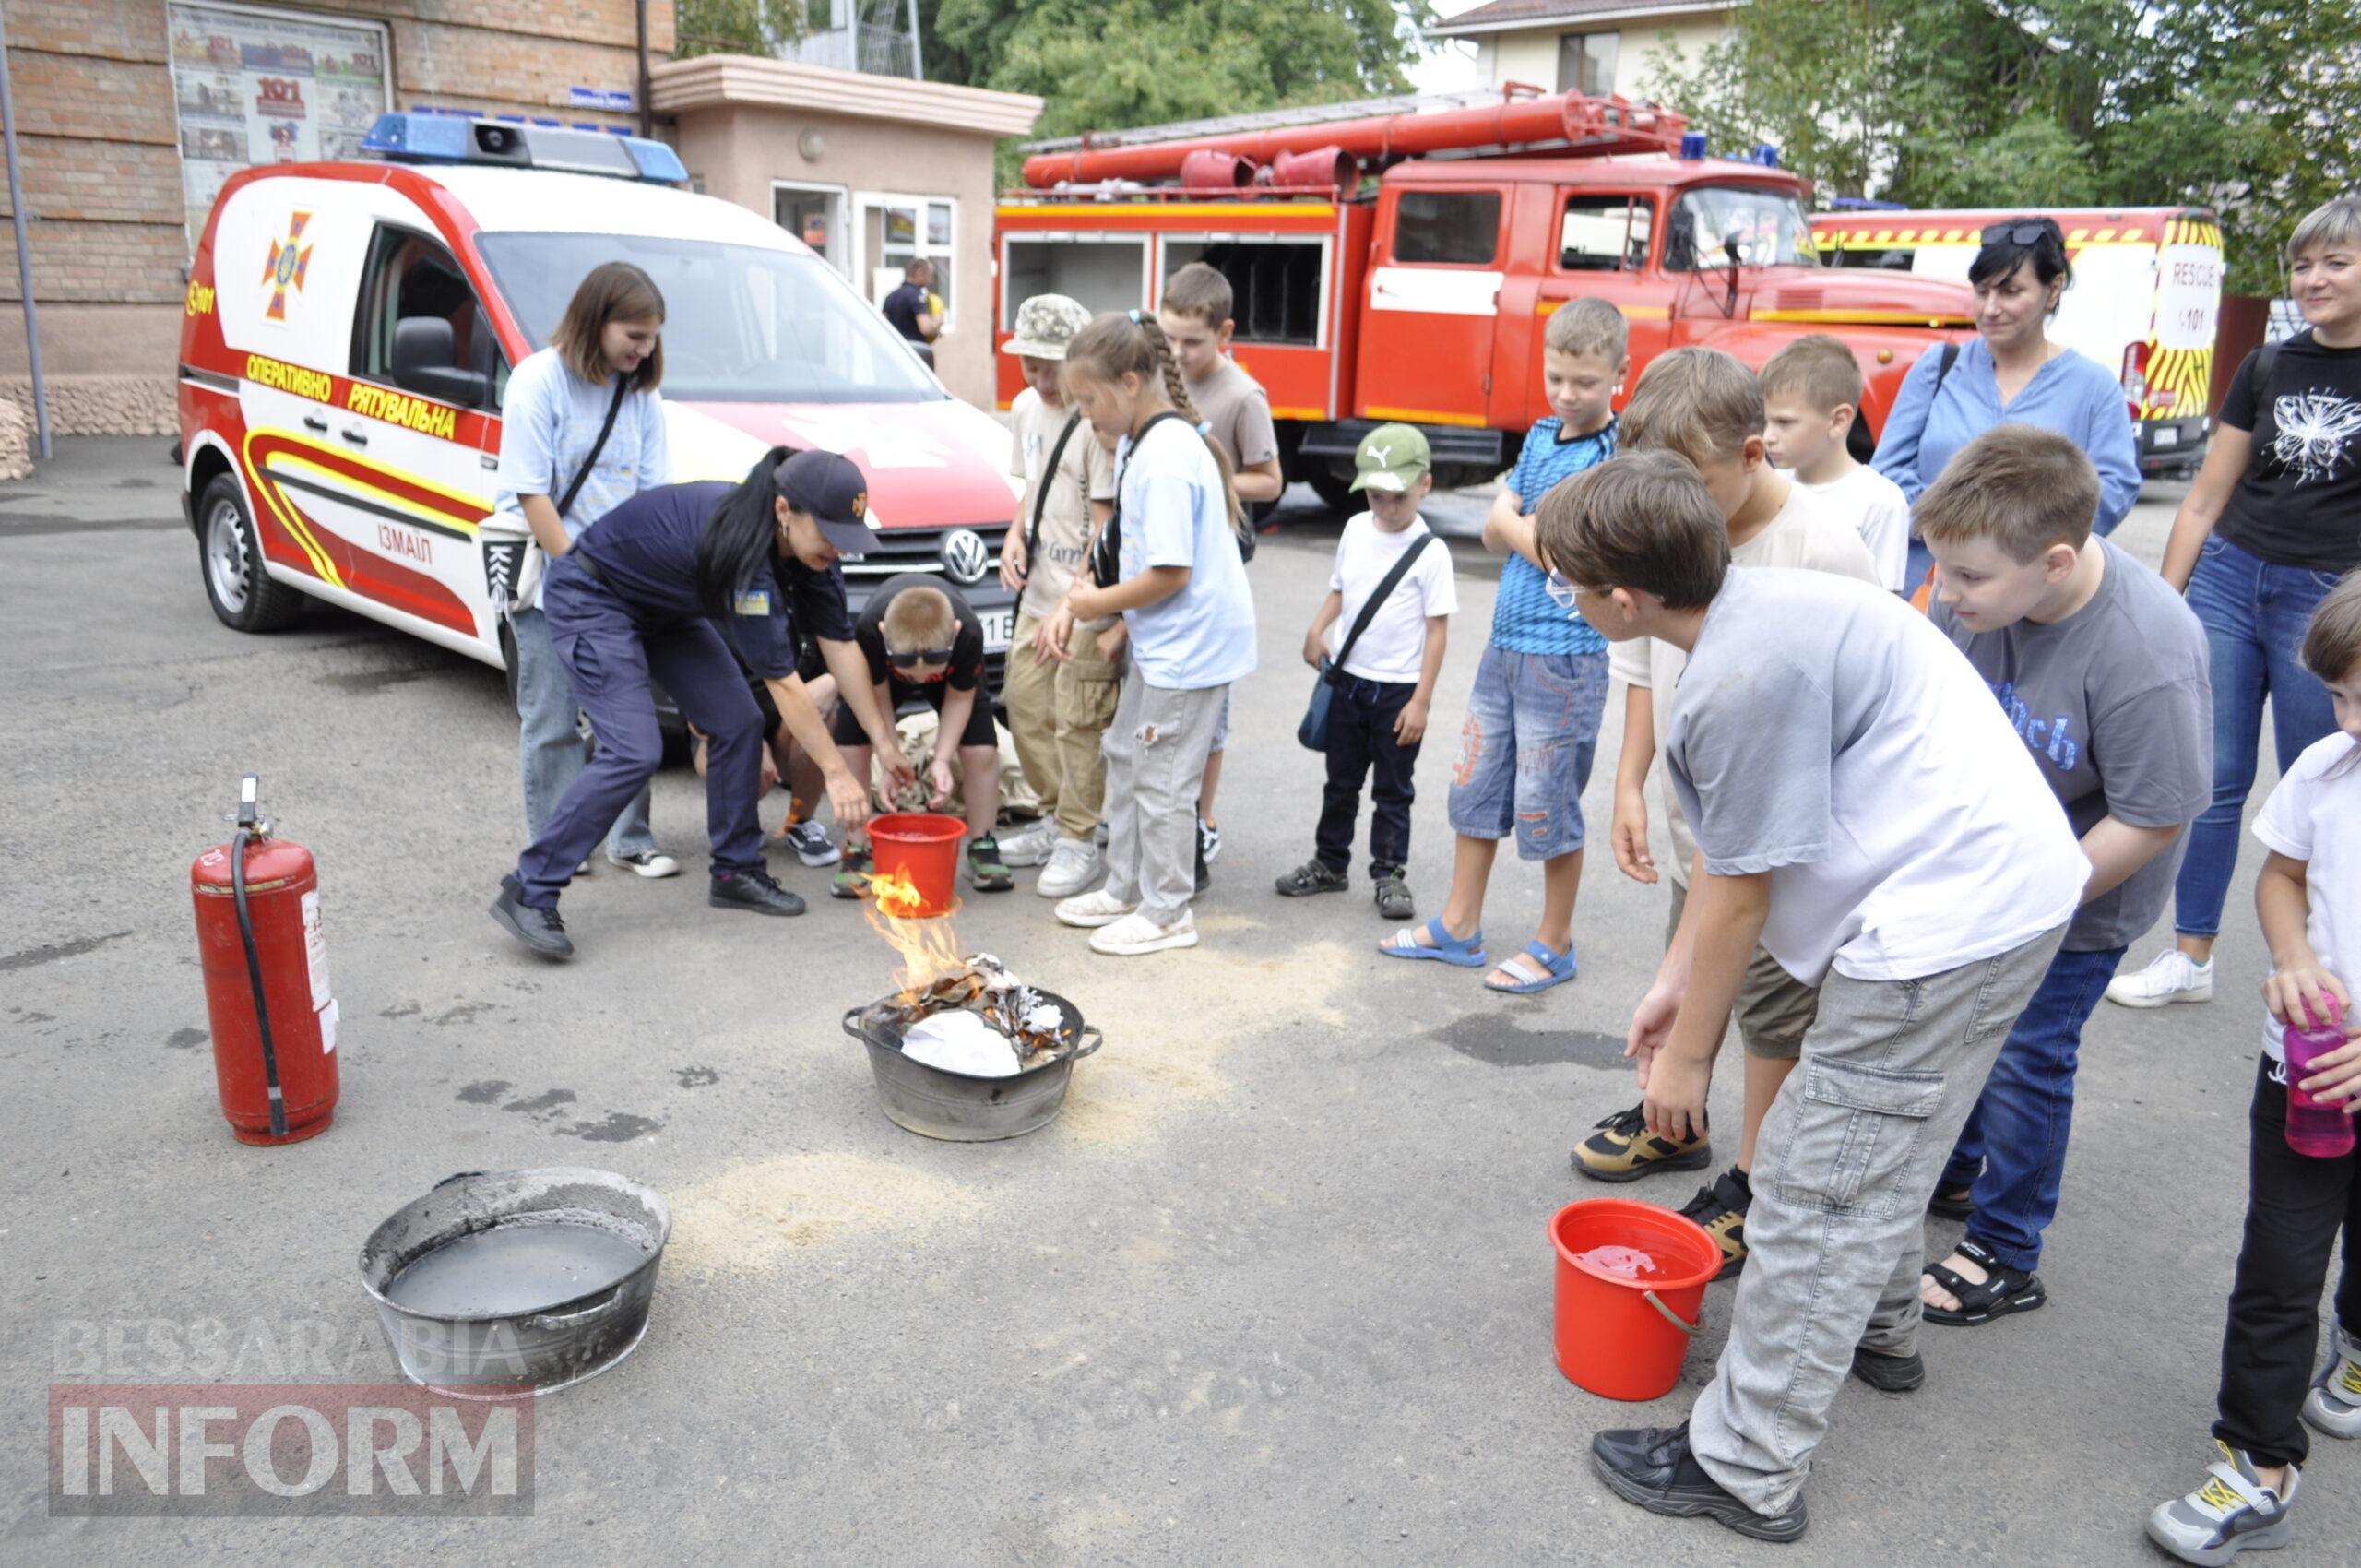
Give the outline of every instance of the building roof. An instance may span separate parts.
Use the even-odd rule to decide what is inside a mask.
[[[728,54],[715,54],[656,65],[650,68],[650,107],[658,113],[675,113],[723,106],[771,107],[879,119],[997,137],[1021,137],[1034,128],[1044,101],[1035,96],[861,73],[776,59]]]
[[[1648,4],[1629,0],[1490,0],[1487,3],[1434,24],[1426,30],[1432,37],[1471,36],[1501,31],[1547,29],[1554,24],[1575,25],[1608,21],[1642,23],[1726,12],[1745,0],[1671,0],[1667,3]]]

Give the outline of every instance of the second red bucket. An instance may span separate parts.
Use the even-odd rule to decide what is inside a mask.
[[[915,893],[917,908],[886,910],[905,918],[922,918],[949,914],[955,905],[955,878],[960,842],[967,833],[966,823],[959,818],[934,813],[886,814],[872,818],[867,826],[874,857],[874,878],[893,877],[907,880]]]
[[[1575,1202],[1555,1213],[1548,1228],[1556,1260],[1554,1343],[1556,1363],[1567,1378],[1592,1393],[1620,1400],[1652,1400],[1667,1394],[1677,1384],[1691,1338],[1700,1323],[1705,1287],[1722,1267],[1720,1245],[1700,1225],[1678,1213],[1631,1200],[1603,1198]]]

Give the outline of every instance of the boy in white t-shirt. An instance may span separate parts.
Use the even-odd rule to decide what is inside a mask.
[[[1280,896],[1299,897],[1345,889],[1363,778],[1371,778],[1370,873],[1378,912],[1388,921],[1409,921],[1416,909],[1406,878],[1415,766],[1446,646],[1448,617],[1458,608],[1451,558],[1418,516],[1418,505],[1432,485],[1430,451],[1424,434],[1407,424],[1387,424],[1370,432],[1358,447],[1353,489],[1366,492],[1370,508],[1349,521],[1340,540],[1331,587],[1305,636],[1304,659],[1332,683],[1326,741],[1327,776],[1312,860],[1275,881]],[[1378,590],[1407,558],[1407,564],[1382,600],[1370,608]]]
[[[1857,1348],[1896,1371],[1914,1361],[1924,1207],[2003,1039],[2058,950],[2091,869],[2039,771],[1976,671],[1924,617],[1884,590],[1821,572],[1765,567],[1732,572],[1723,513],[1693,467],[1667,451],[1623,455],[1550,491],[1537,515],[1537,547],[1590,624],[1613,642],[1656,636],[1690,654],[1665,732],[1665,758],[1699,848],[1681,924],[1628,1030],[1652,1134],[1683,1142],[1701,1131],[1714,1057],[1758,942],[1795,979],[1821,989],[1800,1069],[1786,1078],[1763,1123],[1748,1224],[1750,1251],[1719,1367],[1683,1427],[1602,1431],[1593,1441],[1594,1467],[1618,1495],[1658,1514],[1707,1516],[1753,1538],[1791,1542],[1805,1532],[1804,1480]]]
[[[1906,593],[1911,517],[1909,503],[1895,482],[1853,458],[1846,443],[1864,391],[1862,374],[1851,350],[1833,335],[1812,334],[1789,342],[1765,363],[1759,376],[1767,413],[1763,434],[1771,462],[1791,472],[1831,515],[1857,530],[1876,563],[1885,587],[1897,593]]]

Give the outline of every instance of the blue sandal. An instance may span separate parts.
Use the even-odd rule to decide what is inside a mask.
[[[1514,994],[1531,994],[1574,979],[1579,968],[1572,944],[1564,954],[1555,953],[1536,939],[1525,944],[1522,955],[1535,959],[1545,970],[1542,978],[1510,985],[1499,985],[1487,979],[1486,987],[1498,992]]]
[[[1378,951],[1385,956],[1407,959],[1431,959],[1464,968],[1481,968],[1487,962],[1480,928],[1465,940],[1453,938],[1438,917],[1430,919],[1422,928],[1434,945],[1418,944],[1415,932],[1404,932],[1376,946]]]

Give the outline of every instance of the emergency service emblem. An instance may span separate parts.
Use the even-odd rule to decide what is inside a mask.
[[[973,530],[963,529],[952,531],[944,540],[941,552],[947,575],[957,584],[964,586],[975,584],[983,578],[990,567],[990,550],[983,539]]]
[[[301,293],[314,246],[300,243],[312,213],[296,211],[291,215],[287,241],[273,241],[262,281],[271,286],[271,297],[264,315],[267,321],[284,322],[290,292]]]

